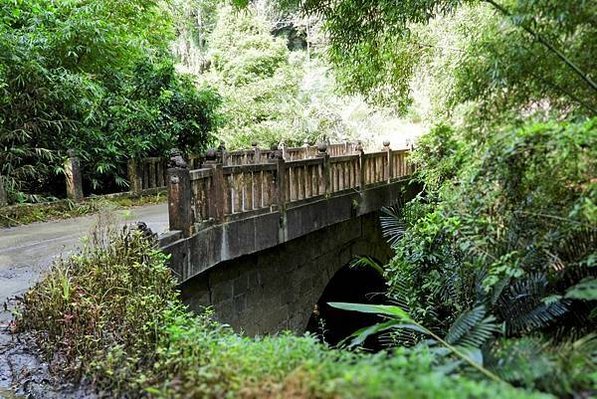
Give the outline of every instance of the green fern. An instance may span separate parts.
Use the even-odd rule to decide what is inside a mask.
[[[456,320],[450,328],[444,340],[453,345],[466,348],[480,348],[499,331],[499,327],[496,323],[495,317],[491,316],[486,316],[486,311],[484,306],[478,306],[461,314]]]
[[[531,332],[529,331],[539,330],[551,324],[557,319],[568,313],[568,300],[561,298],[556,298],[550,295],[547,278],[544,273],[533,273],[523,278],[515,281],[509,284],[501,293],[496,302],[495,311],[505,323],[507,334],[511,335]],[[546,298],[551,298],[551,300],[546,300]]]
[[[457,346],[440,337],[435,333],[414,320],[409,314],[399,307],[390,305],[377,305],[336,302],[328,302],[329,306],[339,309],[381,315],[389,320],[360,329],[344,340],[341,344],[350,342],[349,346],[353,347],[361,345],[369,336],[395,330],[408,330],[423,334],[432,338],[426,343],[432,346],[439,343],[441,348],[434,348],[435,353],[444,355],[450,353],[456,356],[459,360],[468,364],[489,378],[498,381],[502,381],[499,377],[487,369],[483,367],[479,349],[471,346]],[[482,338],[487,330],[494,329],[489,325],[493,322],[490,318],[481,320],[486,324],[482,329],[476,330],[467,323],[479,316],[479,309],[469,315],[463,317],[457,330],[465,332],[459,338],[467,337],[460,343],[485,342]],[[454,336],[458,336],[458,332],[454,332]],[[482,308],[483,316],[485,311]]]
[[[382,235],[386,238],[391,247],[395,248],[403,237],[407,227],[404,219],[403,210],[402,212],[403,207],[399,205],[394,205],[396,206],[382,208],[380,218],[380,223],[382,231]]]

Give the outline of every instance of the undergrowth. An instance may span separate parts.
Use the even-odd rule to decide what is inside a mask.
[[[94,214],[107,208],[116,209],[126,209],[131,207],[155,204],[165,202],[167,198],[165,192],[158,192],[157,194],[140,196],[104,197],[93,197],[85,199],[85,201],[79,203],[68,200],[62,200],[54,202],[34,204],[21,204],[4,207],[0,207],[0,227],[11,227],[38,222],[67,219],[80,216]]]
[[[173,277],[166,265],[167,256],[157,249],[154,242],[139,231],[125,231],[108,235],[96,234],[90,246],[81,253],[55,262],[49,274],[26,294],[16,318],[17,329],[33,338],[56,370],[69,379],[90,381],[104,397],[200,398],[209,397],[280,398],[365,398],[473,398],[502,398],[543,397],[539,394],[515,389],[508,385],[486,381],[479,376],[450,374],[433,368],[432,357],[426,350],[399,348],[391,352],[382,352],[375,355],[331,349],[310,336],[301,337],[283,333],[273,336],[250,338],[235,333],[227,326],[215,321],[209,311],[199,314],[189,313],[180,301]]]

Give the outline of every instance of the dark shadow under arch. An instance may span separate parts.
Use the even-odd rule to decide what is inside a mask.
[[[377,315],[346,311],[333,308],[328,305],[329,302],[343,302],[380,304],[385,303],[385,296],[386,286],[385,281],[379,273],[369,267],[361,267],[353,268],[346,265],[335,274],[329,282],[317,303],[316,309],[311,317],[307,326],[307,331],[313,333],[330,345],[334,346],[360,328],[367,327],[382,320]],[[366,349],[374,351],[381,349],[376,337],[372,337],[367,340],[363,346]]]

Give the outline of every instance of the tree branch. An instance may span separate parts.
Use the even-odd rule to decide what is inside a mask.
[[[569,67],[584,81],[595,91],[597,91],[597,84],[586,74],[573,62],[538,33],[533,30],[529,27],[522,24],[518,25],[521,27],[528,33],[535,38],[538,42],[542,44],[555,54]],[[497,3],[493,0],[483,0],[498,10],[507,17],[511,17],[513,14],[504,7]]]

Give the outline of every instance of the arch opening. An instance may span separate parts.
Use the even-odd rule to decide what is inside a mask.
[[[386,302],[384,294],[386,290],[385,280],[375,270],[366,267],[352,268],[345,264],[330,280],[317,303],[314,311],[310,318],[306,330],[328,344],[334,346],[361,328],[370,326],[381,321],[382,317],[372,314],[367,314],[336,309],[328,305],[329,302],[340,302],[378,304],[382,304]],[[362,346],[367,350],[376,351],[382,349],[377,337],[369,337]]]

